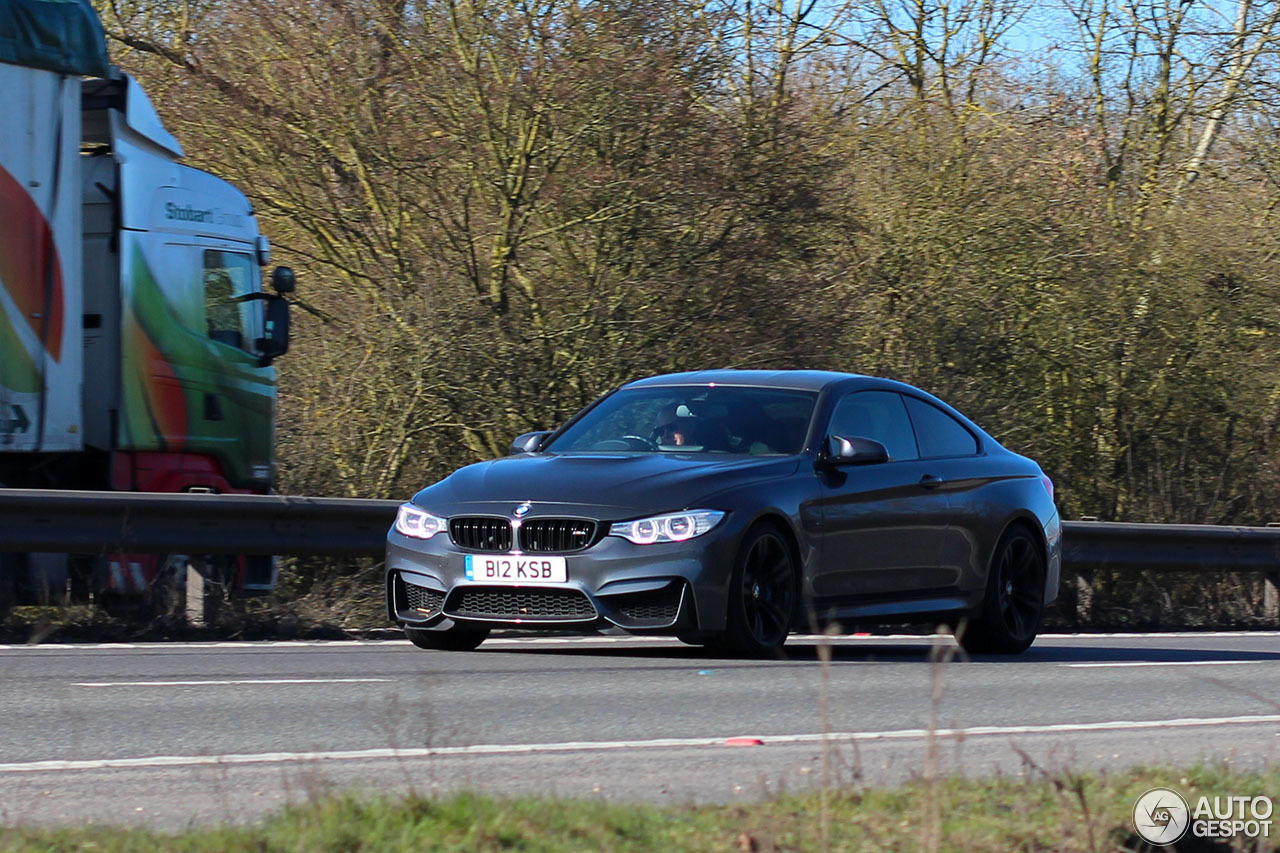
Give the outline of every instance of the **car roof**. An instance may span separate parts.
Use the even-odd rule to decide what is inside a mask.
[[[758,387],[818,391],[836,382],[863,377],[858,374],[815,370],[758,370],[714,369],[661,375],[638,380],[625,384],[626,388],[713,384],[731,386]]]

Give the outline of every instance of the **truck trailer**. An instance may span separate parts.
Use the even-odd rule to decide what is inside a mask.
[[[276,359],[288,350],[291,270],[279,266],[270,275],[274,292],[264,292],[261,279],[270,251],[248,198],[228,182],[182,163],[183,151],[136,80],[109,64],[102,24],[87,0],[0,0],[0,373],[0,487],[161,492],[270,493],[275,473]],[[272,558],[189,559],[198,555],[160,556],[104,552],[93,554],[0,555],[0,611],[10,603],[58,602],[68,594],[97,596],[103,602],[152,598],[188,561],[204,567],[209,579],[239,592],[265,592],[276,582]]]

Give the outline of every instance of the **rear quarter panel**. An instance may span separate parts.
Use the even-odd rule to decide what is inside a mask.
[[[944,557],[957,572],[962,590],[974,605],[980,602],[992,556],[1003,533],[1012,525],[1021,521],[1036,534],[1047,550],[1047,604],[1056,597],[1060,560],[1059,552],[1060,528],[1056,507],[1042,483],[1040,469],[1033,461],[1001,449],[987,455],[948,461],[946,477],[949,500],[952,505],[953,526],[948,531]]]

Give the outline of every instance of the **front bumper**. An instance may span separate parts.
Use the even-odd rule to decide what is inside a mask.
[[[464,567],[466,551],[454,545],[446,532],[425,540],[409,538],[393,530],[388,535],[386,566],[387,613],[394,622],[407,627],[440,628],[463,624],[518,628],[592,631],[612,625],[633,632],[667,633],[718,630],[724,627],[727,590],[739,531],[727,519],[713,531],[685,542],[638,545],[610,535],[583,551],[565,554],[568,582],[554,585],[502,585],[467,580]]]

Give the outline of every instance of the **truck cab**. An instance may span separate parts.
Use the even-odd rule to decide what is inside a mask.
[[[120,490],[169,491],[267,492],[273,480],[275,373],[271,361],[283,351],[282,329],[268,326],[269,304],[282,297],[263,293],[260,268],[269,261],[269,250],[247,198],[230,183],[181,163],[182,147],[163,126],[141,87],[128,75],[82,83],[82,167],[85,367],[82,394],[84,444],[113,451],[109,487]]]

